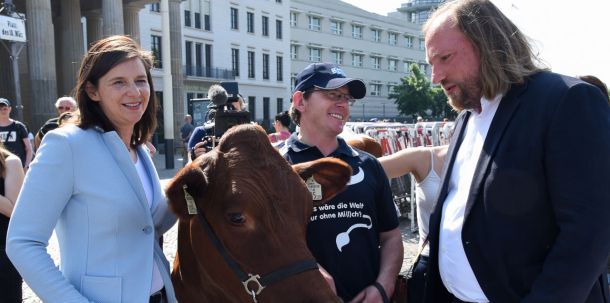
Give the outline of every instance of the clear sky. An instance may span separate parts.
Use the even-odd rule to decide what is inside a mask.
[[[572,76],[590,74],[595,75],[610,86],[610,1],[604,0],[581,0],[577,1],[559,0],[492,0],[527,36],[533,40],[535,48],[539,51],[540,56],[553,71]],[[342,0],[363,9],[382,15],[395,11],[405,0]]]

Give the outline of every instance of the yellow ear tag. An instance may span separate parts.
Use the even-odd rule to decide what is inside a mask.
[[[313,201],[317,201],[322,200],[322,187],[319,183],[315,181],[314,177],[313,176],[308,179],[305,183],[309,191],[311,192]]]
[[[193,215],[198,213],[196,205],[194,199],[187,191],[188,186],[185,184],[184,183],[183,188],[184,194],[187,206],[187,210],[189,215]]]

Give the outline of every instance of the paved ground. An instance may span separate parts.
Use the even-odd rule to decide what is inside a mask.
[[[405,271],[416,253],[417,253],[417,233],[411,231],[411,225],[409,220],[401,220],[400,227],[405,251],[402,269],[401,271]],[[165,182],[175,174],[181,166],[182,160],[181,158],[176,158],[173,169],[165,169],[165,160],[163,155],[158,155],[153,159],[158,170],[159,175],[163,182]],[[164,252],[170,261],[170,265],[175,257],[177,239],[176,238],[177,227],[175,226],[167,232],[164,237]],[[29,288],[26,283],[23,284],[24,294],[23,292],[24,303],[38,303],[42,302]],[[48,251],[57,264],[59,263],[59,253],[56,239],[54,233],[49,244]]]

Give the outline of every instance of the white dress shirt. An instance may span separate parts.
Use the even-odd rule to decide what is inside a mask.
[[[439,267],[440,275],[445,286],[453,295],[461,300],[469,302],[487,303],[489,301],[483,292],[475,276],[465,253],[461,236],[465,209],[476,167],[488,131],[501,99],[503,95],[498,95],[490,101],[481,97],[481,112],[472,111],[466,126],[463,140],[460,146],[452,169],[448,186],[448,195],[443,205],[439,239]]]

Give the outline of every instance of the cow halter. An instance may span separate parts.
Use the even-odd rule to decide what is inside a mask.
[[[253,302],[258,303],[257,296],[269,285],[291,276],[310,270],[319,269],[316,260],[304,260],[296,262],[286,267],[279,269],[261,277],[259,274],[246,274],[230,256],[209,224],[203,213],[199,209],[198,216],[203,227],[215,247],[239,279],[244,287],[245,291],[252,297]],[[248,287],[253,284],[253,288]]]

